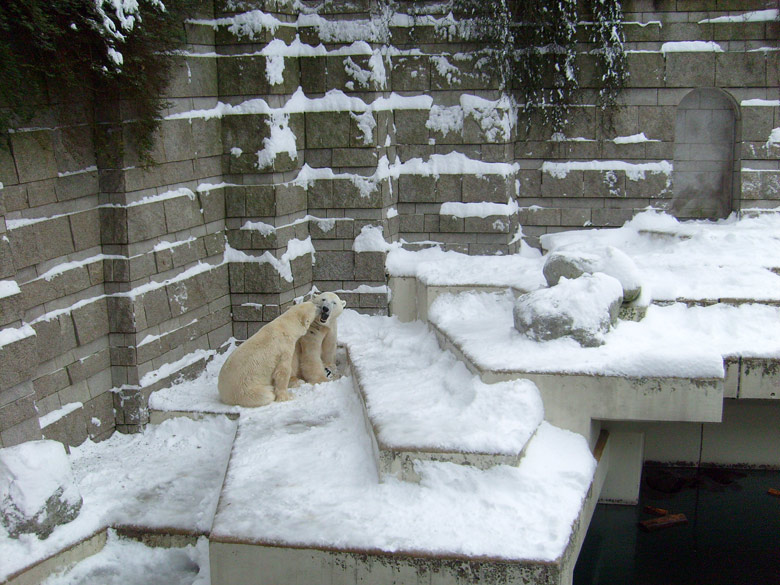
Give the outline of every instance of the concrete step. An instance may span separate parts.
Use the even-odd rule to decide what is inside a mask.
[[[422,323],[401,323],[391,318],[368,318],[348,312],[341,320],[340,336],[346,347],[354,387],[360,397],[381,474],[394,474],[407,481],[420,481],[415,469],[416,461],[445,461],[487,469],[496,465],[518,465],[526,445],[544,418],[541,398],[535,386],[523,379],[488,385],[476,378],[450,353],[441,351],[432,332]]]

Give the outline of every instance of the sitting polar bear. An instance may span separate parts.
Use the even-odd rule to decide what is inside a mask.
[[[337,294],[330,292],[315,295],[311,301],[317,309],[317,316],[311,324],[307,333],[298,339],[292,361],[292,372],[291,385],[296,384],[301,380],[314,384],[328,381],[329,377],[335,372],[335,357],[337,341],[337,319],[347,304]]]
[[[220,370],[218,380],[218,389],[221,400],[227,404],[251,407],[268,405],[275,400],[282,401],[289,400],[288,387],[290,382],[292,362],[298,339],[306,333],[314,319],[321,312],[313,302],[305,302],[294,306],[266,325],[237,348],[228,358]]]

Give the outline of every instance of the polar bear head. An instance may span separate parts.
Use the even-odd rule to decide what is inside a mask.
[[[288,323],[291,330],[299,336],[304,335],[312,323],[316,320],[320,309],[311,302],[304,302],[290,307],[281,317]]]
[[[329,323],[334,321],[342,312],[346,305],[346,301],[341,300],[338,295],[332,292],[326,292],[314,296],[310,301],[317,307],[317,316],[316,323],[327,326]]]

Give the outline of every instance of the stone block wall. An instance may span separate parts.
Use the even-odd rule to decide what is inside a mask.
[[[363,247],[355,243],[366,227],[381,228],[385,242],[421,247],[435,244],[469,254],[513,253],[523,241],[534,246],[543,233],[587,227],[618,226],[646,207],[675,210],[684,207],[677,173],[688,165],[694,185],[696,165],[731,169],[723,186],[731,210],[778,208],[780,193],[780,113],[776,21],[734,20],[733,15],[775,6],[766,0],[630,1],[624,3],[630,81],[617,110],[605,112],[596,107],[591,57],[585,44],[578,63],[586,78],[581,99],[561,133],[527,122],[457,29],[441,3],[397,1],[391,9],[376,0],[292,3],[273,0],[234,2],[204,0],[199,14],[184,24],[189,45],[176,56],[166,96],[169,106],[154,143],[154,166],[143,166],[129,139],[133,108],[121,102],[92,103],[79,96],[60,96],[52,87],[34,97],[42,102],[37,119],[10,136],[0,161],[0,446],[46,436],[71,444],[144,427],[149,394],[177,378],[197,373],[232,335],[241,341],[312,290],[336,291],[351,308],[374,313],[387,312],[388,293],[384,264],[386,246]],[[715,92],[733,113],[733,146],[708,153],[689,125],[699,114],[681,116],[680,104],[695,91]]]

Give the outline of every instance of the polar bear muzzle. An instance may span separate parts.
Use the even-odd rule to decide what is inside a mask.
[[[330,316],[330,310],[329,306],[326,304],[321,307],[320,316],[320,323],[323,324],[327,323],[328,320]]]

